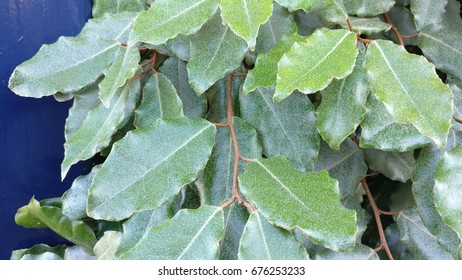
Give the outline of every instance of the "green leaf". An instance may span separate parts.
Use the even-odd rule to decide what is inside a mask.
[[[432,140],[420,134],[414,126],[410,124],[403,124],[397,121],[395,117],[390,114],[386,109],[384,104],[378,100],[373,94],[370,94],[367,100],[366,107],[366,114],[365,118],[361,124],[361,135],[359,143],[361,148],[382,149],[380,150],[401,152],[411,150],[431,144]]]
[[[277,226],[290,230],[298,228],[312,241],[318,244],[334,250],[345,250],[354,246],[357,231],[355,211],[344,208],[340,203],[339,197],[338,182],[328,176],[327,171],[302,173],[294,169],[290,163],[282,157],[257,160],[248,164],[245,173],[239,178],[241,189],[247,199],[254,204],[260,213],[266,217],[269,221]]]
[[[314,260],[379,260],[379,257],[373,249],[369,247],[362,244],[356,244],[354,249],[350,251],[344,252],[337,252],[329,250],[325,250],[315,256]]]
[[[239,66],[248,50],[246,42],[231,31],[229,27],[222,25],[220,15],[217,13],[214,17],[203,26],[201,30],[191,37],[191,45],[190,49],[191,53],[189,62],[187,66],[189,81],[192,87],[199,96],[214,84],[214,83]]]
[[[117,1],[111,0],[94,0],[92,7],[92,14],[93,18],[99,17],[107,13],[111,13],[115,14],[127,11],[132,12],[139,12],[147,9],[146,0],[115,0]]]
[[[272,0],[221,0],[220,4],[220,8],[223,20],[223,24],[228,24],[232,31],[246,41],[250,49],[254,50],[259,29],[261,25],[267,22],[272,13]]]
[[[112,62],[119,48],[121,48],[120,43],[116,41],[100,39],[96,40],[92,38],[81,36],[72,38],[70,37],[60,37],[57,42],[50,45],[43,45],[34,57],[18,66],[14,71],[9,81],[9,88],[19,96],[31,97],[38,98],[55,94],[60,91],[65,92],[69,92],[77,90],[94,81],[107,69]]]
[[[17,212],[15,215],[15,222],[16,224],[26,228],[47,228],[48,226],[41,219],[34,216],[29,205],[25,205],[17,210]],[[49,199],[45,199],[40,202],[41,206],[49,206],[61,208],[62,204],[60,198],[53,198]]]
[[[110,144],[111,137],[117,130],[123,126],[130,117],[136,105],[139,94],[139,80],[128,82],[124,87],[119,89],[111,101],[110,107],[106,108],[102,103],[90,110],[82,124],[70,137],[66,137],[66,143],[64,144],[65,152],[64,159],[61,165],[61,173],[63,180],[71,166],[81,160],[85,160],[90,158]]]
[[[104,234],[95,245],[93,250],[98,260],[113,260],[115,256],[115,253],[120,243],[122,235],[122,233],[117,231],[105,231]]]
[[[357,0],[353,1],[344,1],[344,5],[348,13],[348,14],[357,15],[361,17],[368,17],[382,14],[387,12],[395,5],[395,0]]]
[[[206,166],[201,174],[195,184],[201,198],[201,205],[213,205],[220,206],[232,197],[232,190],[234,166],[234,149],[229,130],[221,128],[217,132],[215,141],[216,145],[213,148],[211,156]],[[233,124],[241,155],[247,158],[260,158],[262,153],[261,148],[257,139],[257,132],[251,127],[238,117],[233,117]],[[240,172],[245,164],[240,161],[239,168]]]
[[[86,208],[88,192],[91,184],[96,173],[99,170],[100,166],[99,164],[92,169],[90,173],[86,175],[82,175],[76,178],[69,189],[63,194],[62,199],[62,206],[63,214],[75,219],[81,219],[87,217]]]
[[[352,72],[358,52],[356,45],[356,35],[350,31],[344,30],[333,30],[327,31],[319,30],[309,37],[303,42],[296,42],[288,52],[284,54],[278,64],[276,92],[274,96],[274,101],[280,101],[290,95],[293,91],[297,89],[307,94],[315,92],[324,88],[331,82],[333,78],[340,79],[344,78]],[[336,68],[331,66],[336,64]]]
[[[460,218],[462,215],[462,207],[460,202],[462,201],[462,177],[460,172],[462,165],[462,144],[460,144],[450,151],[444,153],[435,171],[434,200],[437,209],[446,224],[454,230],[458,235],[460,240],[462,238],[462,222]]]
[[[418,33],[417,29],[415,25],[414,16],[408,8],[399,6],[395,6],[387,13],[390,19],[393,23],[399,32],[403,35],[412,35]],[[396,36],[392,30],[389,31],[384,34],[388,39],[398,44],[400,44]],[[404,44],[407,45],[416,45],[416,36],[411,38],[403,38]]]
[[[418,37],[418,44],[425,56],[430,61],[440,70],[462,81],[462,73],[460,70],[460,66],[462,62],[462,35],[460,31],[454,31],[447,28],[437,29],[430,26],[421,30]]]
[[[121,43],[126,43],[133,26],[133,22],[138,13],[130,12],[124,12],[116,14],[104,14],[103,16],[89,20],[84,27],[79,35],[88,37],[93,41],[95,37],[107,40],[113,40],[117,41]]]
[[[105,77],[99,85],[100,93],[99,91],[99,96],[102,102],[106,107],[110,107],[110,102],[117,91],[121,87],[126,83],[126,81],[134,75],[138,67],[138,63],[140,59],[140,55],[137,47],[133,46],[128,46],[124,48],[120,48],[115,57],[114,61],[104,74]]]
[[[214,15],[218,7],[219,0],[166,0],[162,1],[155,1],[151,6],[149,10],[139,14],[135,21],[132,33],[130,36],[130,42],[135,42],[139,41],[156,45],[165,43],[169,39],[173,38],[180,34],[188,35],[197,32],[206,21]]]
[[[134,123],[137,128],[146,128],[153,124],[158,118],[167,119],[175,119],[184,117],[182,103],[176,92],[175,88],[169,79],[161,73],[159,73],[151,76],[143,89],[143,97],[140,105],[135,111],[135,119]]]
[[[237,203],[232,204],[232,205],[225,209],[225,217],[224,234],[223,238],[220,243],[219,252],[219,260],[234,260],[238,259],[239,246],[239,242],[241,238],[244,228],[248,219],[249,215],[247,208]]]
[[[32,198],[27,206],[31,214],[45,224],[51,229],[63,237],[72,242],[88,249],[92,249],[96,242],[96,238],[91,228],[81,221],[73,219],[63,214],[61,208],[50,206],[43,206],[36,200]]]
[[[122,255],[126,253],[139,243],[149,232],[152,227],[159,225],[166,220],[173,216],[173,210],[172,203],[167,202],[157,208],[150,210],[143,211],[134,213],[128,220],[123,223],[123,235],[115,256],[118,258]]]
[[[271,224],[255,210],[250,216],[247,222],[242,235],[239,246],[239,253],[238,258],[241,260],[295,260],[308,259],[308,255],[306,251],[296,239],[292,233],[276,227]]]
[[[405,183],[411,176],[415,164],[414,151],[402,152],[389,152],[380,150],[370,149],[364,149],[363,151],[365,159],[370,169],[380,172],[388,178],[392,180],[399,181]]]
[[[189,117],[197,118],[204,117],[207,111],[207,101],[205,96],[197,96],[194,91],[191,87],[187,75],[186,62],[176,58],[170,57],[165,60],[159,70],[161,72],[170,80],[176,89],[178,95],[181,99],[183,106],[183,110],[185,115]]]
[[[66,248],[64,254],[64,260],[95,260],[96,258],[91,250],[86,249],[78,245],[74,245],[76,246],[68,247]]]
[[[448,138],[448,142],[445,149],[439,149],[435,146],[431,146],[423,149],[420,152],[412,175],[413,189],[413,193],[417,207],[423,222],[427,228],[433,235],[437,237],[438,241],[451,255],[455,255],[455,251],[459,244],[459,239],[454,231],[448,226],[444,222],[435,205],[434,188],[434,181],[435,171],[440,160],[445,150],[451,150],[459,143],[462,138],[460,136],[460,132],[457,133],[452,130]]]
[[[181,187],[195,180],[199,171],[203,169],[210,155],[214,140],[216,129],[214,125],[202,119],[193,120],[186,118],[167,120],[159,119],[152,125],[144,129],[139,129],[129,133],[115,144],[111,153],[96,175],[90,188],[87,209],[89,216],[99,219],[112,220],[121,220],[128,217],[134,212],[156,208],[179,192]],[[123,172],[123,176],[119,175]]]
[[[147,235],[145,235],[139,243],[128,252],[121,256],[122,259],[136,259],[179,260],[190,260],[194,259],[199,260],[216,259],[218,256],[218,244],[223,235],[223,230],[224,224],[223,219],[223,209],[211,206],[203,206],[194,210],[185,209],[181,210],[171,219],[166,221],[160,225],[151,228]]]
[[[340,150],[332,150],[325,142],[321,141],[321,144],[318,159],[315,166],[315,171],[319,171],[324,170],[328,171],[330,177],[338,180],[339,184],[340,197],[342,201],[355,196],[355,188],[360,181],[366,176],[368,168],[365,162],[363,154],[357,145],[350,139],[346,139],[340,146]]]
[[[388,41],[376,40],[368,46],[366,67],[368,71],[370,86],[377,99],[384,103],[386,108],[399,122],[414,125],[420,133],[432,139],[437,146],[441,147],[445,145],[452,115],[452,93],[449,87],[441,82],[436,73],[434,66],[422,57],[407,52],[404,48]]]
[[[434,1],[430,0],[410,0],[410,7],[412,13],[413,13],[417,30],[420,30],[427,26],[432,25],[436,25],[440,24],[443,18],[443,14],[445,13],[445,7],[449,1],[447,0]]]
[[[256,91],[244,96],[243,93],[239,95],[240,114],[244,121],[248,123],[256,129],[261,143],[263,147],[263,154],[268,157],[279,155],[285,155],[299,170],[311,170],[313,167],[318,155],[320,139],[315,126],[316,120],[311,102],[307,97],[300,93],[294,94],[282,102],[273,104],[272,97],[274,90],[258,89]]]
[[[292,14],[283,7],[275,3],[273,5],[272,15],[266,23],[260,27],[256,41],[255,53],[258,54],[267,52],[273,48],[281,39],[285,35],[291,34],[297,32],[297,28]]]
[[[401,240],[407,248],[416,259],[423,260],[433,259],[434,260],[450,260],[454,258],[438,244],[437,237],[432,234],[424,225],[416,209],[414,208],[402,210],[399,214],[397,220],[398,227],[400,231]]]
[[[276,85],[278,65],[277,64],[281,58],[285,53],[289,51],[295,42],[300,42],[306,38],[301,36],[294,32],[293,34],[282,37],[278,44],[267,53],[262,54],[258,56],[255,65],[253,69],[249,71],[244,83],[243,88],[245,94],[254,90],[258,87],[268,87]]]
[[[310,10],[312,5],[319,0],[276,0],[277,3],[289,9],[289,11],[294,11],[300,9],[302,9],[306,11]]]
[[[314,13],[318,15],[322,18],[326,25],[344,24],[348,18],[348,14],[343,4],[343,0],[324,0],[322,1],[317,1],[313,6],[310,12]]]
[[[357,59],[355,68],[349,76],[341,80],[334,80],[328,87],[321,91],[322,96],[322,100],[321,104],[316,111],[317,120],[317,128],[320,134],[330,147],[337,150],[340,148],[340,144],[351,134],[355,131],[357,127],[363,119],[366,113],[365,106],[368,94],[367,74],[364,67],[365,59],[365,52],[361,51]]]
[[[390,30],[391,26],[391,25],[382,21],[377,17],[367,18],[363,18],[351,16],[348,16],[349,19],[352,24],[353,28],[353,31],[364,35],[368,35]],[[341,23],[342,27],[347,28],[349,28],[345,20],[345,23]]]
[[[460,15],[460,8],[461,6],[459,1],[453,0],[448,0],[447,3],[446,7],[445,12],[443,15],[442,25],[452,30],[462,32],[462,19]]]
[[[51,247],[45,244],[37,244],[32,247],[27,249],[22,249],[13,251],[11,255],[11,260],[37,259],[61,259],[63,258],[66,247],[65,245],[60,245],[53,247]]]

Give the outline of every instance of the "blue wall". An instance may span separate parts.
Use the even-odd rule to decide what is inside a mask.
[[[9,77],[16,66],[34,55],[42,44],[54,43],[59,36],[73,36],[77,34],[91,15],[91,0],[0,0],[0,150],[0,259],[9,259],[12,250],[26,248],[38,243],[56,245],[65,241],[49,230],[25,229],[14,224],[14,216],[18,208],[26,204],[34,194],[38,200],[60,196],[69,187],[77,173],[88,172],[88,164],[78,165],[64,182],[60,182],[60,166],[64,153],[64,125],[71,102],[58,103],[52,97],[37,99],[18,97],[7,88]]]

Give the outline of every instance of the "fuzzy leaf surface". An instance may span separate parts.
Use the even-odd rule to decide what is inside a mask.
[[[408,53],[404,48],[388,41],[376,40],[368,46],[366,67],[368,71],[370,86],[377,99],[384,103],[387,110],[400,122],[414,125],[420,133],[432,139],[437,146],[441,147],[445,145],[450,126],[450,122],[452,115],[452,101],[453,97],[450,88],[441,81],[436,73],[434,66],[422,57]]]
[[[328,87],[321,91],[322,99],[321,104],[316,111],[317,121],[317,128],[320,134],[327,143],[334,149],[338,150],[341,144],[348,136],[354,132],[366,114],[365,105],[369,91],[367,81],[367,74],[364,66],[365,60],[365,52],[361,51],[357,58],[356,65],[352,73],[347,77],[343,79],[333,81]]]
[[[146,4],[146,0],[94,0],[92,7],[92,14],[93,18],[100,17],[106,13],[110,13],[115,14],[128,11],[129,12],[140,12],[146,10],[147,6]]]
[[[308,259],[308,255],[306,251],[296,239],[292,233],[277,227],[268,222],[262,215],[255,211],[250,216],[246,224],[240,240],[238,258],[241,260],[295,260]]]
[[[113,220],[121,220],[130,216],[134,212],[156,208],[175,195],[181,187],[195,180],[199,172],[205,165],[210,155],[214,141],[216,129],[211,123],[201,119],[193,120],[186,118],[171,120],[165,120],[159,119],[152,125],[144,129],[139,129],[128,133],[125,137],[114,144],[112,151],[95,177],[90,189],[87,207],[87,211],[90,216],[98,219]]]
[[[156,45],[163,44],[169,39],[173,38],[180,34],[188,35],[197,32],[206,21],[214,15],[218,7],[219,0],[160,0],[153,3],[148,11],[143,12],[139,14],[135,21],[132,34],[130,36],[130,41],[134,43],[138,41]]]
[[[224,77],[239,66],[248,50],[247,43],[241,38],[232,32],[230,27],[222,25],[220,15],[216,14],[212,19],[205,24],[202,29],[191,37],[191,53],[189,62],[187,66],[189,82],[197,94],[200,95],[213,85],[217,81]]]
[[[363,17],[368,17],[382,14],[387,12],[395,5],[395,0],[356,0],[354,1],[344,1],[344,5],[349,14],[356,15]]]
[[[158,73],[151,76],[143,88],[143,95],[141,103],[135,111],[135,119],[134,123],[137,128],[146,128],[153,124],[158,118],[165,119],[175,119],[184,117],[183,110],[183,106],[181,100],[178,96],[175,88],[169,79],[161,73]]]
[[[171,219],[166,221],[160,225],[151,228],[148,234],[144,236],[140,242],[128,252],[121,256],[122,259],[165,260],[209,260],[218,258],[218,244],[223,235],[223,230],[224,224],[223,219],[223,211],[221,208],[212,206],[203,206],[194,210],[185,209],[181,210]]]
[[[221,0],[220,4],[220,8],[224,24],[228,24],[233,32],[245,40],[251,50],[255,49],[257,35],[261,25],[267,22],[272,13],[273,0]]]
[[[245,173],[240,177],[241,189],[246,198],[255,205],[259,212],[275,225],[290,230],[298,227],[312,242],[334,250],[345,250],[354,246],[357,231],[355,211],[346,209],[341,205],[337,181],[329,177],[327,171],[302,173],[296,170],[284,157],[273,157],[275,158],[257,160],[248,164]]]
[[[315,260],[379,260],[379,257],[373,249],[365,245],[361,244],[356,244],[354,249],[352,251],[342,252],[337,252],[329,250],[324,250],[326,251],[321,252],[315,256]]]
[[[415,164],[414,151],[402,152],[389,152],[380,150],[370,149],[364,149],[363,151],[365,159],[370,169],[377,171],[381,173],[392,180],[399,181],[405,183],[411,176]]]
[[[92,157],[110,144],[111,137],[118,129],[122,127],[132,114],[137,102],[139,94],[139,81],[133,81],[118,90],[113,97],[109,108],[105,107],[102,103],[89,111],[85,119],[79,129],[73,133],[71,137],[67,137],[66,141],[64,145],[65,151],[64,159],[61,165],[61,176],[64,178],[72,165],[81,160],[85,160]]]
[[[311,170],[316,160],[319,150],[320,139],[315,127],[316,121],[313,106],[310,101],[305,95],[298,93],[294,94],[282,102],[274,103],[272,100],[274,89],[259,89],[247,95],[239,94],[240,115],[243,119],[257,130],[258,135],[263,148],[263,154],[268,157],[282,155],[286,157],[300,170]]]
[[[382,21],[377,17],[365,18],[351,16],[347,18],[351,21],[353,27],[353,31],[362,34],[367,35],[379,33],[383,31],[387,31],[391,29],[391,25]],[[347,28],[348,28],[348,24],[346,23],[341,23],[342,27]]]
[[[356,45],[356,35],[350,31],[344,30],[328,30],[330,31],[319,30],[309,37],[303,42],[296,42],[288,52],[284,54],[278,64],[276,92],[274,96],[274,101],[280,101],[290,95],[293,91],[297,89],[306,94],[313,93],[324,88],[331,82],[333,78],[341,79],[350,74],[353,70],[358,52]]]
[[[445,13],[445,8],[449,0],[431,1],[433,0],[410,0],[410,7],[411,11],[414,16],[416,26],[418,31],[427,26],[432,25],[436,25],[440,24],[443,18],[443,14]]]

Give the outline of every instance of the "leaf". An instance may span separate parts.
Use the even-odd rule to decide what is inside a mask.
[[[460,3],[459,1],[451,0],[447,0],[447,4],[445,9],[445,13],[443,15],[442,25],[452,30],[461,32],[462,30],[462,19],[460,15]]]
[[[27,249],[13,250],[10,260],[17,260],[32,259],[35,257],[38,259],[42,258],[51,259],[61,259],[64,255],[64,251],[67,247],[64,245],[58,245],[54,247],[51,247],[45,244],[37,244],[32,247]],[[49,253],[45,255],[45,253]]]
[[[355,236],[357,232],[355,211],[342,208],[339,198],[338,182],[328,176],[327,171],[302,173],[294,169],[288,161],[282,157],[257,160],[248,164],[245,172],[240,178],[240,186],[243,193],[250,202],[255,205],[259,212],[267,218],[274,225],[290,230],[298,228],[313,242],[336,251],[345,250],[354,246]]]
[[[156,45],[165,43],[169,39],[173,38],[180,34],[188,35],[197,32],[206,21],[214,15],[218,7],[219,0],[165,0],[163,1],[156,1],[152,3],[149,10],[139,14],[135,21],[132,33],[130,36],[130,44],[138,41]]]
[[[296,239],[292,233],[276,227],[271,224],[256,211],[250,215],[243,232],[240,242],[238,259],[243,260],[295,260],[308,259],[308,255],[306,251]]]
[[[149,232],[152,227],[160,225],[163,222],[173,216],[173,210],[172,203],[167,202],[158,207],[154,209],[134,213],[128,220],[123,223],[123,235],[120,243],[118,247],[116,252],[115,257],[118,258],[126,253],[138,244]]]
[[[239,246],[239,242],[241,238],[244,228],[248,219],[249,215],[247,208],[237,203],[232,204],[232,205],[225,209],[225,215],[224,234],[223,238],[220,243],[219,252],[219,260],[234,260],[238,259]]]
[[[229,27],[222,25],[220,16],[217,13],[213,18],[204,25],[200,31],[191,37],[190,58],[188,65],[187,63],[188,76],[190,84],[197,94],[200,95],[209,88],[217,81],[239,66],[248,50],[246,42],[231,31]]]
[[[382,14],[387,12],[395,5],[395,0],[373,0],[375,1],[367,0],[356,0],[354,1],[344,1],[344,5],[348,13],[349,14],[356,15],[362,17],[368,17]]]
[[[93,18],[99,17],[107,13],[111,13],[115,14],[127,11],[132,12],[139,12],[147,9],[146,0],[115,0],[117,1],[111,0],[94,0],[92,7],[92,14]]]
[[[74,243],[89,249],[93,248],[96,242],[96,238],[90,227],[81,221],[73,219],[63,214],[61,208],[50,206],[43,206],[36,200],[32,198],[27,206],[30,212],[33,216],[61,236]]]
[[[134,123],[137,128],[146,128],[153,124],[158,119],[175,119],[184,117],[182,103],[176,92],[176,89],[167,77],[161,73],[159,73],[151,76],[143,89],[143,97],[140,105],[135,111],[135,119]]]
[[[462,35],[460,31],[456,31],[446,28],[438,29],[431,27],[426,27],[421,30],[417,39],[418,44],[425,56],[431,62],[440,70],[462,81],[462,75],[460,70],[460,66],[462,62]]]
[[[122,235],[122,233],[117,231],[105,231],[104,234],[99,240],[96,244],[93,250],[98,260],[113,260],[115,255],[115,253],[120,242]]]
[[[88,251],[92,251],[87,249],[86,249],[78,245],[74,245],[76,246],[68,247],[66,248],[64,254],[64,260],[94,260],[97,258],[96,257],[88,252]]]
[[[343,78],[351,73],[353,69],[358,51],[356,47],[356,35],[350,31],[344,30],[335,30],[325,31],[319,30],[305,40],[305,42],[296,42],[288,52],[284,54],[278,64],[276,92],[273,99],[276,101],[280,101],[290,95],[293,91],[297,89],[307,94],[315,92],[324,88],[331,82],[333,78],[339,79]],[[336,64],[336,68],[331,66]]]
[[[214,140],[216,129],[214,125],[202,119],[193,120],[186,118],[167,120],[159,119],[152,125],[147,128],[129,132],[126,136],[115,144],[110,154],[95,177],[90,189],[87,207],[87,212],[92,218],[110,220],[121,220],[127,218],[134,212],[156,208],[175,195],[181,187],[195,180],[199,171],[203,169],[210,155]]]
[[[395,6],[387,13],[390,19],[402,35],[412,35],[418,33],[417,29],[415,25],[414,15],[412,14],[410,10],[405,7],[399,6]],[[385,35],[389,40],[391,40],[397,44],[400,44],[396,36],[392,30],[385,33]],[[416,45],[416,37],[409,38],[403,38],[404,45]]]
[[[274,2],[273,7],[272,14],[268,21],[260,27],[256,41],[255,52],[257,54],[265,53],[271,50],[281,39],[285,35],[291,34],[297,32],[297,28],[292,14],[283,7],[275,3]]]
[[[397,222],[400,233],[401,239],[403,243],[416,259],[423,260],[429,259],[438,260],[450,260],[454,258],[438,244],[437,237],[430,233],[423,223],[415,207],[401,211],[397,218]]]
[[[180,34],[174,38],[170,39],[166,42],[166,46],[174,56],[184,61],[189,61],[190,53],[190,41],[191,35],[188,36]]]
[[[64,159],[61,165],[61,175],[63,180],[71,166],[81,160],[85,160],[90,158],[110,144],[111,136],[120,128],[121,128],[130,117],[136,105],[139,94],[139,80],[127,83],[123,88],[118,90],[111,101],[110,107],[106,108],[102,103],[90,110],[79,129],[73,133],[70,137],[66,137],[66,141],[64,145],[65,153]]]
[[[431,144],[432,140],[420,134],[416,128],[410,124],[403,124],[397,121],[395,117],[390,114],[386,109],[384,104],[378,100],[373,94],[370,94],[367,100],[366,107],[366,115],[361,124],[361,135],[359,143],[361,148],[380,149],[379,150],[401,152],[411,150]]]
[[[121,46],[117,41],[100,39],[96,40],[88,37],[79,36],[74,38],[68,37],[60,37],[57,42],[50,45],[43,45],[34,57],[18,66],[14,71],[9,81],[9,88],[19,96],[39,98],[46,96],[52,95],[59,91],[68,92],[78,90],[86,85],[95,81],[109,66],[112,62],[118,50]]]
[[[462,215],[462,207],[460,202],[462,199],[462,179],[460,171],[462,159],[462,144],[460,144],[453,149],[443,154],[435,172],[434,198],[435,204],[438,211],[442,217],[445,223],[455,231],[460,239],[462,239],[462,223],[460,218]]]
[[[448,4],[448,0],[433,1],[427,0],[410,0],[410,7],[412,13],[413,13],[417,30],[420,30],[427,26],[432,25],[438,25],[442,21],[445,10],[445,6]]]
[[[366,114],[365,106],[368,94],[367,74],[364,67],[365,59],[365,52],[361,51],[358,56],[355,67],[349,76],[341,80],[334,80],[328,87],[321,91],[322,99],[321,104],[316,111],[317,123],[317,129],[324,140],[329,144],[331,148],[338,150],[341,144],[348,136],[354,132]]]
[[[412,175],[413,189],[413,193],[417,208],[424,224],[431,233],[438,238],[438,241],[441,246],[452,255],[455,255],[455,251],[459,244],[459,239],[454,231],[448,226],[444,222],[435,205],[434,188],[434,177],[437,166],[445,150],[450,150],[456,146],[460,141],[460,133],[455,133],[452,129],[448,138],[448,142],[445,149],[439,149],[435,146],[431,146],[423,149],[420,152]]]
[[[255,65],[253,69],[249,71],[243,86],[244,94],[253,91],[259,87],[270,87],[276,85],[277,73],[278,68],[277,64],[283,55],[288,52],[295,42],[300,42],[306,38],[301,36],[296,33],[290,34],[292,35],[283,36],[276,46],[267,53],[262,54],[258,56]]]
[[[339,184],[340,197],[342,201],[355,196],[355,186],[366,176],[368,168],[365,162],[363,154],[356,144],[350,139],[346,139],[340,146],[340,150],[332,150],[325,142],[321,141],[321,144],[318,158],[314,170],[319,171],[324,170],[328,171],[330,177],[338,180]]]
[[[201,260],[216,259],[218,255],[218,244],[223,235],[223,209],[211,206],[203,206],[194,210],[185,209],[181,210],[171,219],[166,221],[160,225],[151,228],[149,232],[138,244],[125,254],[120,257],[123,259],[180,260],[188,260],[197,259]]]
[[[95,41],[95,37],[108,40],[113,40],[117,41],[121,43],[126,43],[133,26],[133,22],[136,17],[139,14],[135,12],[124,12],[116,14],[104,14],[103,16],[89,20],[84,27],[79,35],[80,36],[86,36]]]
[[[316,120],[310,100],[302,94],[294,94],[282,102],[278,103],[272,103],[272,96],[274,90],[258,89],[255,91],[245,96],[241,94],[239,96],[240,114],[243,119],[257,130],[258,136],[263,148],[263,153],[266,157],[270,157],[278,155],[284,155],[294,164],[297,169],[304,170],[311,170],[313,167],[318,155],[320,139],[315,127]]]
[[[382,21],[377,17],[367,18],[363,18],[351,16],[348,17],[353,27],[353,31],[357,33],[359,33],[363,35],[369,35],[382,32],[382,31],[386,31],[390,30],[391,26],[391,25]],[[341,24],[343,28],[348,28],[348,24],[346,22]]]
[[[234,150],[229,129],[218,129],[215,140],[215,144],[210,158],[195,184],[201,198],[201,205],[211,205],[220,206],[232,197],[232,192],[234,165]],[[233,117],[233,124],[241,155],[247,158],[260,158],[262,153],[261,148],[257,139],[257,135],[256,130],[237,117]],[[242,161],[239,165],[240,172],[245,165]]]
[[[310,10],[312,5],[319,0],[276,0],[277,3],[289,9],[289,11],[294,11],[300,9],[302,9],[306,11]]]
[[[189,84],[188,75],[185,62],[179,59],[171,57],[165,60],[159,70],[171,81],[176,90],[178,95],[182,101],[184,114],[189,117],[199,118],[204,117],[207,111],[207,101],[205,96],[197,96],[194,91]]]
[[[403,152],[388,152],[380,150],[370,149],[364,149],[363,151],[365,159],[370,169],[380,172],[388,178],[392,180],[399,181],[404,183],[410,178],[415,164],[414,153],[413,151]]]
[[[337,252],[329,250],[325,250],[315,256],[314,260],[379,260],[379,257],[373,249],[365,245],[361,244],[357,244],[353,250],[344,252]]]
[[[99,91],[99,96],[102,102],[106,107],[110,107],[110,102],[118,89],[124,85],[128,79],[132,77],[135,73],[138,67],[138,63],[140,59],[140,55],[137,47],[133,46],[128,46],[124,48],[120,48],[115,57],[114,61],[104,74],[105,77],[99,85],[100,93]]]
[[[422,57],[408,53],[404,48],[388,41],[376,40],[368,46],[366,67],[369,77],[370,86],[377,99],[384,103],[387,111],[395,117],[399,122],[414,125],[421,134],[430,138],[440,147],[445,145],[452,114],[452,94],[450,88],[441,82],[435,71],[434,66]],[[409,69],[416,69],[410,73]]]
[[[220,4],[220,8],[223,20],[223,24],[228,24],[233,32],[245,40],[251,50],[255,50],[256,40],[260,26],[268,21],[272,13],[272,0],[221,0]]]
[[[82,175],[76,178],[73,182],[71,187],[63,194],[62,199],[62,208],[63,214],[75,219],[81,219],[87,217],[86,208],[87,201],[88,191],[95,175],[101,166],[99,164],[92,169],[90,173],[86,175]]]
[[[313,6],[310,12],[317,14],[321,17],[326,24],[332,25],[337,24],[341,24],[345,23],[348,17],[348,13],[343,5],[343,0],[325,0],[323,1],[317,1]]]

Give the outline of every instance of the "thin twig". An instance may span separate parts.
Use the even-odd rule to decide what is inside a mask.
[[[457,122],[461,124],[462,124],[462,119],[459,118],[455,116],[453,116],[453,119]]]
[[[390,260],[393,260],[393,257],[389,248],[386,240],[384,231],[380,216],[382,215],[381,210],[378,208],[376,203],[372,195],[365,179],[362,179],[361,183],[366,193],[366,195],[373,210],[375,219],[376,221],[379,235],[381,244],[373,251],[377,251],[376,252],[382,249],[384,249],[387,255]]]
[[[409,35],[402,35],[400,36],[404,39],[408,39],[416,37],[420,34],[419,33],[418,31],[417,33]]]
[[[400,33],[396,27],[393,23],[388,15],[388,13],[384,13],[383,15],[386,22],[391,25],[391,28],[397,38],[400,45],[403,46],[404,46],[404,43],[402,35]]]

